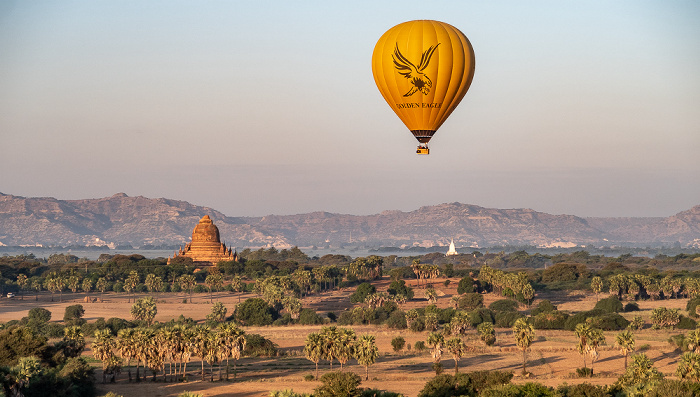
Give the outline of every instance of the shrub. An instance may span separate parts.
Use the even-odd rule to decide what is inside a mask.
[[[603,315],[592,317],[590,320],[592,325],[603,330],[621,330],[626,328],[630,323],[630,322],[620,315],[616,313],[609,313]]]
[[[358,285],[355,291],[350,297],[351,303],[363,303],[368,295],[376,293],[376,288],[370,283],[365,282]]]
[[[566,385],[566,384],[558,386],[557,391],[561,397],[612,397],[605,386],[598,386],[592,385],[588,383],[581,383],[583,384],[570,385]]]
[[[396,352],[400,352],[404,347],[406,343],[404,338],[400,336],[397,336],[391,340],[391,344],[394,351]]]
[[[542,300],[537,306],[536,308],[532,309],[531,314],[533,316],[535,316],[541,313],[551,312],[557,310],[557,306],[555,306],[548,300]]]
[[[47,340],[42,336],[35,333],[31,328],[19,326],[20,327],[13,327],[0,330],[0,365],[5,366],[12,366],[17,364],[19,358],[23,357],[34,356],[41,357],[47,352],[48,348],[46,344]]]
[[[537,315],[532,317],[531,321],[535,329],[564,329],[566,322],[569,317],[567,313],[556,310],[557,311],[545,312],[540,313]]]
[[[458,306],[460,310],[472,310],[483,307],[483,303],[484,299],[482,294],[476,293],[467,293],[458,300]]]
[[[542,274],[542,282],[545,283],[557,282],[574,281],[580,277],[584,278],[588,276],[589,272],[586,265],[573,263],[558,263],[545,269]]]
[[[538,383],[529,382],[522,385],[508,384],[507,385],[495,386],[484,390],[478,395],[482,397],[555,397],[556,395],[553,389]]]
[[[247,326],[261,326],[273,324],[273,321],[279,317],[279,313],[271,306],[266,303],[263,299],[257,298],[250,298],[238,305],[237,305],[233,315],[237,322]]]
[[[323,323],[323,318],[312,309],[306,308],[301,310],[298,320],[298,324],[307,325],[314,325]]]
[[[111,329],[113,335],[117,335],[118,331],[125,328],[130,328],[131,325],[130,322],[124,319],[120,318],[112,317],[114,318],[109,318],[106,322],[106,326]]]
[[[414,345],[414,350],[420,353],[426,350],[426,346],[424,341],[416,341]]]
[[[304,380],[307,381],[313,381],[315,378],[313,374],[308,374],[304,376]]]
[[[694,320],[688,317],[681,315],[680,320],[676,327],[680,329],[696,329],[697,327],[697,322]]]
[[[628,312],[639,311],[640,309],[637,303],[633,302],[629,302],[631,303],[627,303],[624,307],[624,312]]]
[[[351,397],[358,396],[360,392],[357,387],[360,385],[361,379],[358,375],[352,372],[331,372],[324,374],[320,379],[323,384],[314,390],[314,396],[321,397],[327,397],[346,396]]]
[[[352,311],[343,311],[337,319],[337,324],[342,326],[349,325],[353,325],[354,321],[353,319],[353,315]]]
[[[469,378],[473,389],[477,392],[493,386],[508,384],[513,377],[513,373],[508,371],[488,370],[484,371],[478,371],[470,372],[466,374]]]
[[[697,318],[698,318],[698,315],[696,311],[696,307],[700,304],[700,296],[689,299],[686,305],[686,309],[690,317]]]
[[[478,372],[460,373],[455,376],[445,374],[436,376],[425,384],[418,397],[441,397],[464,396],[474,396],[479,395],[489,389],[495,387],[508,384],[512,378],[512,373],[500,371],[476,371]],[[493,396],[505,396],[502,394],[490,394]],[[538,394],[531,394],[535,396]]]
[[[589,378],[587,377],[592,377],[593,373],[593,369],[591,368],[584,367],[582,368],[576,368],[576,375],[579,377],[584,377]]]
[[[569,317],[566,321],[565,325],[565,329],[572,331],[574,331],[577,324],[585,322],[589,318],[605,314],[602,310],[595,310],[579,312]]]
[[[700,383],[676,380],[666,379],[659,381],[654,385],[652,390],[648,391],[645,395],[645,397],[667,397],[671,396],[676,397],[694,397],[700,395]]]
[[[610,296],[610,297],[599,300],[595,305],[594,310],[600,310],[609,313],[618,313],[623,311],[623,305],[618,298],[614,296]]]
[[[459,374],[455,376],[444,374],[438,374],[426,383],[418,395],[418,397],[447,397],[468,395],[473,395],[473,390],[468,384],[468,380],[464,374]]]
[[[423,318],[418,318],[412,322],[410,327],[411,331],[416,332],[421,332],[425,330],[425,322]]]
[[[273,321],[272,325],[275,326],[283,326],[288,325],[293,323],[294,321],[289,313],[286,313],[279,318]]]
[[[474,286],[474,281],[471,277],[467,276],[460,280],[458,284],[457,293],[461,295],[463,294],[476,292]]]
[[[245,334],[246,345],[243,354],[244,356],[259,357],[267,357],[276,356],[278,352],[277,345],[271,341],[257,334]]]
[[[407,329],[407,324],[405,314],[402,310],[393,311],[387,320],[386,323],[389,328],[400,329]],[[338,322],[340,323],[340,319]]]
[[[669,337],[668,341],[670,345],[671,345],[678,350],[682,352],[685,352],[689,350],[688,347],[688,342],[689,342],[683,334],[676,334],[678,335],[673,335]]]
[[[403,280],[395,280],[391,282],[391,283],[387,291],[388,295],[404,295],[408,301],[414,298],[414,292],[412,288],[406,285],[406,282]]]
[[[482,308],[469,312],[469,320],[473,328],[484,322],[488,322],[495,323],[493,312],[490,309]]]
[[[362,391],[360,395],[360,397],[405,397],[403,394],[395,392],[380,390],[374,389],[370,389],[366,388],[368,389],[362,389]]]
[[[644,325],[644,321],[642,316],[635,316],[629,325],[629,328],[633,330],[640,330],[642,329]]]
[[[29,321],[35,321],[41,323],[45,323],[51,320],[51,312],[44,308],[40,307],[36,307],[29,310],[28,317]]]
[[[488,308],[494,312],[501,311],[517,311],[519,306],[518,302],[508,299],[501,299],[494,302],[490,304]]]
[[[517,319],[523,317],[522,313],[516,312],[498,312],[495,316],[495,326],[498,328],[512,328],[514,324]]]

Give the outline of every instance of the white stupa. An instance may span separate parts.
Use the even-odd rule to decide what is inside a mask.
[[[458,255],[457,251],[456,251],[454,243],[452,238],[448,252],[447,251],[446,256],[451,256]]]

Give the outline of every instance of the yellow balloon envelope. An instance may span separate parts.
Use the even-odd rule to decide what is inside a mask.
[[[422,145],[418,146],[418,153],[428,154],[427,143],[456,107],[465,95],[471,83],[475,69],[473,48],[465,35],[456,28],[443,22],[428,20],[418,20],[401,23],[385,32],[375,46],[372,58],[372,69],[375,81],[382,95],[389,105]]]

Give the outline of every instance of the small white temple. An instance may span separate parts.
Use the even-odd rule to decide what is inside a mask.
[[[447,251],[446,256],[451,256],[458,255],[457,251],[456,251],[454,243],[452,238],[448,252]]]

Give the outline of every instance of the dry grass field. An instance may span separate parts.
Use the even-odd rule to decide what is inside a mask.
[[[191,374],[187,383],[172,383],[154,382],[128,383],[124,372],[114,384],[98,385],[100,395],[110,391],[126,396],[174,396],[186,390],[200,393],[206,396],[267,396],[271,390],[293,389],[298,392],[311,392],[319,383],[315,381],[305,381],[303,376],[314,373],[314,364],[304,358],[302,351],[306,334],[320,330],[321,326],[289,326],[285,327],[246,327],[244,331],[262,335],[272,340],[285,352],[284,356],[273,358],[244,358],[238,361],[238,376],[235,381],[223,382],[200,381],[199,362],[193,361],[187,366]],[[572,376],[576,368],[582,367],[582,357],[576,352],[573,331],[536,331],[536,339],[528,355],[528,369],[533,375],[527,380],[516,377],[513,382],[535,381],[551,386],[566,382],[570,384],[584,381],[596,384],[609,384],[614,382],[623,371],[624,359],[614,346],[615,332],[606,332],[607,346],[603,347],[599,358],[594,364],[596,378],[580,379]],[[391,339],[400,335],[412,346],[415,342],[427,339],[427,332],[416,333],[406,330],[395,330],[380,326],[351,326],[359,334],[369,333],[376,336],[380,357],[370,369],[370,380],[362,382],[361,386],[400,392],[410,397],[416,396],[423,386],[435,374],[431,369],[432,359],[429,352],[417,353],[412,350],[394,354],[390,344]],[[66,306],[79,303],[85,307],[85,317],[89,322],[99,318],[121,317],[128,318],[131,305],[124,294],[105,294],[102,302],[83,303],[84,294],[63,294],[63,302],[58,302],[58,295],[52,303],[49,295],[41,295],[37,302],[32,294],[22,299],[0,299],[0,322],[22,318],[33,307],[43,307],[51,311],[53,320],[61,321]],[[466,337],[466,343],[473,349],[458,362],[460,371],[489,370],[505,370],[519,373],[522,363],[522,355],[508,329],[497,329],[497,343],[489,348],[479,341],[475,329]],[[645,352],[654,362],[656,367],[669,377],[675,372],[679,356],[667,341],[669,336],[683,331],[657,331],[646,329],[635,333],[637,347],[645,345]],[[156,321],[167,321],[182,315],[201,321],[210,311],[209,294],[193,294],[192,303],[183,303],[186,294],[157,294],[158,310]],[[345,289],[304,298],[304,305],[323,313],[330,311],[339,312],[350,307],[349,296],[355,289]],[[537,299],[549,299],[562,310],[578,311],[592,309],[596,302],[596,296],[584,292],[539,294]],[[642,311],[623,314],[629,317],[641,314],[648,323],[651,310],[656,307],[680,308],[683,314],[687,299],[637,302]],[[448,288],[439,283],[434,287],[442,293],[437,304],[441,307],[450,307],[450,298],[456,294],[457,280],[453,280]],[[239,300],[238,294],[216,293],[214,299],[224,303],[230,314]],[[403,310],[428,305],[422,298],[422,287],[414,287],[416,299],[401,306]],[[449,353],[444,353],[442,362],[446,373],[454,373],[454,363]],[[364,368],[352,362],[345,370],[353,371],[364,377]],[[500,298],[488,293],[485,297],[486,305]],[[378,290],[386,289],[388,282],[386,278],[377,284]],[[320,365],[321,374],[329,369],[327,363]],[[97,378],[100,382],[99,362],[94,362],[98,370]],[[91,357],[89,348],[84,354]],[[243,295],[242,300],[253,295]]]

